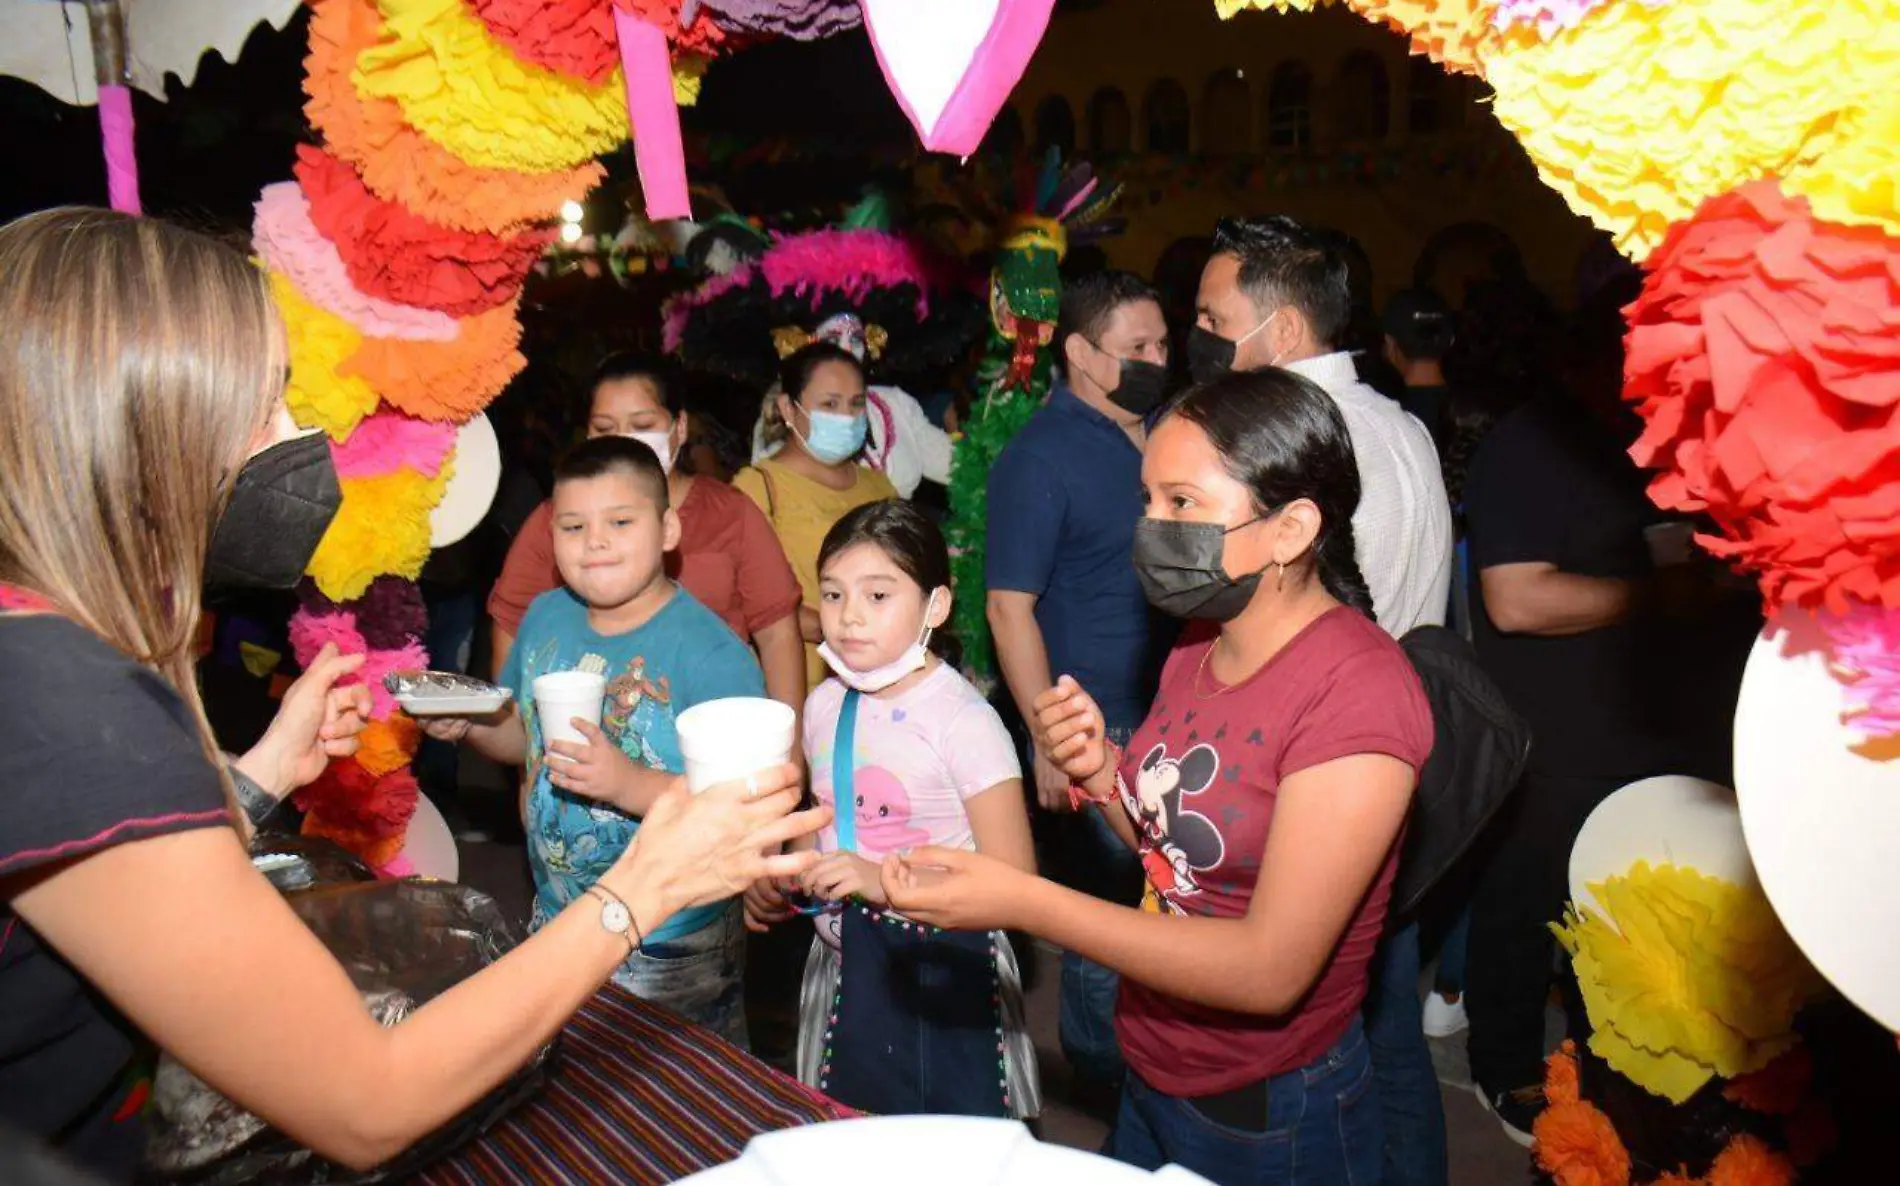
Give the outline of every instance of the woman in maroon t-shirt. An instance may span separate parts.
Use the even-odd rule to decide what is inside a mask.
[[[1379,1178],[1383,1132],[1359,1012],[1396,862],[1396,842],[1433,735],[1429,709],[1404,653],[1374,624],[1349,525],[1360,489],[1347,427],[1328,395],[1295,374],[1274,370],[1226,376],[1190,390],[1152,432],[1142,467],[1148,514],[1137,527],[1134,564],[1155,606],[1210,625],[1188,633],[1169,659],[1152,710],[1124,754],[1105,742],[1101,712],[1068,676],[1037,701],[1039,746],[1141,855],[1149,884],[1140,911],[1089,898],[977,855],[925,849],[888,861],[883,875],[892,904],[914,918],[944,926],[1028,930],[1122,973],[1116,1028],[1131,1070],[1109,1152],[1137,1166],[1181,1165],[1220,1183],[1362,1184]]]

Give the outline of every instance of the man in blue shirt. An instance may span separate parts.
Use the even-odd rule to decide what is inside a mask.
[[[1145,419],[1158,408],[1167,392],[1168,330],[1155,290],[1127,272],[1105,271],[1079,279],[1065,292],[1056,332],[1064,373],[1049,399],[999,457],[989,474],[986,555],[987,614],[1005,681],[1025,721],[1034,721],[1033,701],[1066,672],[1091,694],[1103,712],[1111,739],[1123,743],[1147,713],[1165,648],[1165,634],[1154,619],[1131,564],[1134,528],[1143,511],[1140,472]],[[1064,956],[1061,1033],[1064,1052],[1078,1069],[1108,1083],[1118,1082],[1122,1067],[1111,1024],[1116,975],[1073,956]],[[1076,823],[1078,887],[1113,899],[1139,886],[1139,863],[1092,812]],[[1037,800],[1049,812],[1069,812],[1068,780],[1036,753],[1032,759]]]

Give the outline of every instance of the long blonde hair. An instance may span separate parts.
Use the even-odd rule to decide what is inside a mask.
[[[192,710],[209,757],[217,752],[196,685],[193,656],[209,537],[240,465],[277,406],[283,384],[287,348],[262,274],[238,253],[200,234],[155,221],[94,209],[62,208],[31,214],[0,228],[0,580],[40,593],[68,617],[138,662],[167,677]]]

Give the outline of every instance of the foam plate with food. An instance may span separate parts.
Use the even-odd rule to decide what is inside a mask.
[[[414,717],[446,716],[463,717],[485,716],[501,709],[512,696],[512,691],[460,673],[428,671],[392,672],[383,679],[385,687],[405,712]]]

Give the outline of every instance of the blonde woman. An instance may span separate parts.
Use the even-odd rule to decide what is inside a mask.
[[[814,688],[826,678],[827,670],[815,647],[820,642],[818,556],[825,535],[846,513],[862,505],[898,497],[887,477],[860,464],[868,433],[865,379],[861,364],[852,353],[825,341],[806,346],[783,360],[778,381],[764,399],[761,433],[764,444],[778,450],[735,476],[733,484],[765,512],[798,579],[804,599],[798,616],[806,650],[807,684]]]
[[[155,1042],[225,1094],[325,1156],[357,1168],[381,1163],[482,1097],[554,1033],[642,940],[681,908],[727,899],[764,874],[800,872],[810,858],[759,855],[822,825],[825,814],[790,814],[798,793],[790,766],[692,798],[676,787],[647,814],[641,838],[594,887],[508,956],[387,1030],[372,1022],[348,976],[248,862],[232,792],[192,680],[191,649],[214,522],[230,531],[269,532],[256,514],[225,514],[239,483],[264,483],[245,462],[267,444],[282,395],[286,343],[259,272],[212,240],[153,221],[69,208],[35,214],[0,229],[0,664],[14,693],[0,724],[0,1122],[52,1142],[108,1180],[130,1180],[138,1154],[135,1124],[115,1123],[124,1075],[140,1045]],[[330,687],[350,664],[327,655],[289,697],[266,745],[239,761],[239,771],[278,796],[316,775],[343,732]]]

